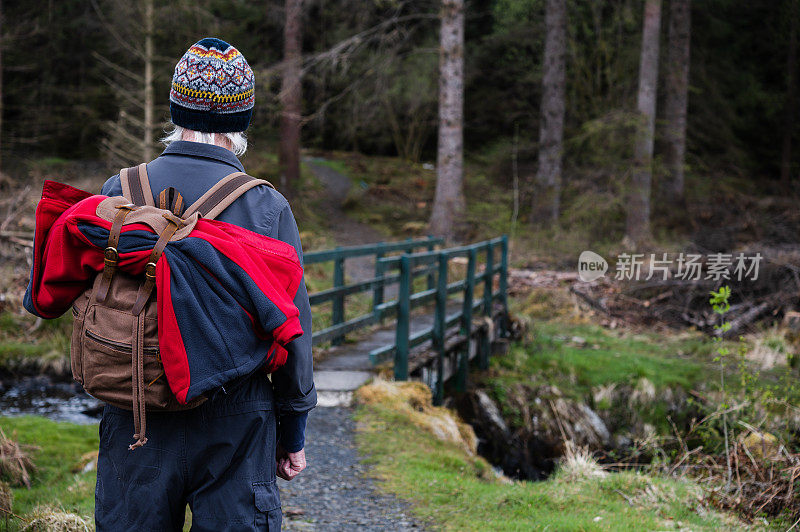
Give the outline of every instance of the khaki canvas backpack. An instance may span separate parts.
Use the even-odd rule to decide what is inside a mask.
[[[178,402],[167,383],[158,342],[157,299],[150,296],[155,290],[155,266],[168,242],[190,217],[196,214],[207,219],[213,219],[247,190],[261,184],[275,188],[271,183],[237,172],[226,176],[184,211],[183,197],[172,187],[160,192],[158,209],[145,209],[153,219],[148,225],[155,227],[165,226],[152,250],[143,279],[117,269],[119,257],[116,248],[128,215],[146,205],[155,207],[145,164],[120,171],[123,196],[132,203],[118,207],[104,252],[104,270],[96,276],[92,287],[76,300],[72,309],[74,321],[71,343],[71,366],[73,378],[82,384],[87,393],[104,402],[133,411],[136,442],[128,447],[132,450],[146,443],[146,411],[174,411],[194,408],[205,401],[206,397],[200,397],[184,405]]]

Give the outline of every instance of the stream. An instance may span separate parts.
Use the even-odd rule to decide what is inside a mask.
[[[85,393],[78,383],[57,382],[46,376],[32,376],[6,381],[0,381],[0,415],[7,416],[38,415],[57,421],[63,421],[80,424],[91,424],[99,422],[102,411],[102,403]]]

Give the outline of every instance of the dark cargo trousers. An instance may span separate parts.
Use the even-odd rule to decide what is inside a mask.
[[[100,425],[100,440],[96,487],[95,517],[97,532],[138,531],[182,531],[187,502],[192,511],[192,532],[252,531],[280,530],[282,516],[275,469],[276,427],[271,384],[264,374],[256,374],[217,392],[201,406],[184,412],[148,413],[146,418],[148,443],[133,451],[128,451],[134,429],[132,412],[109,405],[105,407]]]

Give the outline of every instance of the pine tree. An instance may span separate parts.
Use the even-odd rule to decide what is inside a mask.
[[[688,95],[688,84],[690,60],[690,36],[691,32],[690,13],[690,0],[670,0],[669,25],[666,76],[665,114],[666,122],[664,135],[665,145],[664,159],[667,172],[667,178],[664,183],[664,195],[670,203],[675,204],[682,201],[684,194],[684,176]]]
[[[431,233],[451,241],[455,239],[465,210],[465,200],[463,190],[463,105],[464,83],[464,0],[443,0],[441,12],[439,80],[439,116],[436,190],[430,225]]]
[[[284,60],[280,98],[281,106],[279,160],[281,172],[280,177],[280,183],[284,194],[291,195],[291,191],[295,189],[300,178],[300,137],[302,106],[302,86],[301,78],[302,56],[302,0],[286,0],[285,6],[286,10],[284,32]]]
[[[634,157],[629,198],[627,207],[626,238],[632,245],[638,246],[650,238],[650,199],[652,176],[652,166],[658,71],[660,21],[661,11],[661,0],[646,0],[644,15],[637,101],[637,108],[640,119],[640,127],[637,133],[634,148]]]
[[[566,0],[547,0],[545,17],[546,31],[543,65],[543,90],[540,117],[539,156],[536,178],[538,189],[534,194],[534,202],[531,220],[551,224],[557,224],[559,215],[562,172],[562,160],[563,128],[565,111],[566,37]]]

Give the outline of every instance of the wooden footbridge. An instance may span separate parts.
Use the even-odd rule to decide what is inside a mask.
[[[304,259],[305,268],[321,268],[328,277],[332,266],[332,287],[310,293],[311,308],[316,320],[313,345],[329,345],[325,357],[314,365],[318,390],[345,393],[367,379],[375,368],[392,364],[395,380],[420,379],[431,387],[436,405],[442,402],[446,385],[464,391],[470,364],[486,370],[491,354],[505,345],[508,337],[507,285],[508,275],[508,238],[503,236],[465,246],[442,248],[442,239],[428,238],[345,247],[306,253]],[[359,273],[346,280],[346,260],[359,266],[353,270]],[[364,275],[366,264],[369,268],[374,274]]]

